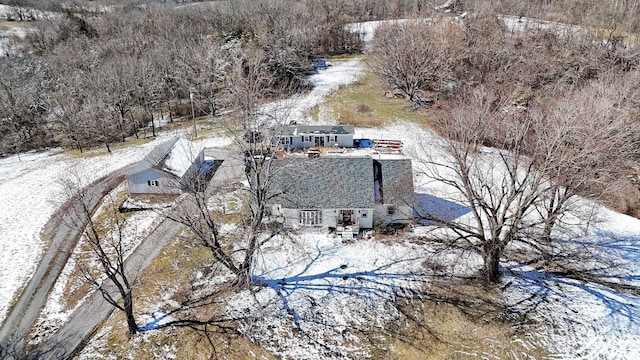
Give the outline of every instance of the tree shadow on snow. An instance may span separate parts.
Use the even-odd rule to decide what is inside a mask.
[[[289,322],[298,333],[331,353],[340,352],[340,344],[336,344],[335,338],[339,338],[338,343],[354,334],[363,335],[385,332],[386,322],[411,315],[403,309],[403,304],[419,297],[428,281],[429,276],[420,270],[423,259],[419,257],[394,259],[389,256],[382,265],[367,265],[360,263],[335,263],[336,253],[342,245],[335,245],[328,247],[317,247],[298,268],[288,264],[272,267],[263,271],[254,273],[253,279],[255,284],[274,293],[275,297],[266,297],[261,306],[268,309],[268,315],[280,319],[282,324]]]
[[[619,236],[612,233],[600,231],[594,239],[555,241],[566,249],[556,258],[541,266],[532,267],[527,265],[512,264],[505,267],[506,289],[514,291],[522,296],[510,306],[515,314],[526,317],[534,313],[548,313],[550,308],[557,316],[563,314],[565,319],[557,319],[553,321],[563,321],[588,317],[594,317],[615,327],[621,335],[627,332],[636,333],[640,332],[640,238],[633,236]]]

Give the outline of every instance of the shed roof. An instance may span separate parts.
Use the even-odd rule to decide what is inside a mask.
[[[155,147],[139,162],[129,171],[129,175],[139,173],[153,168],[158,169],[181,178],[188,171],[202,149],[187,139],[177,137],[166,142],[160,144]]]
[[[281,136],[296,136],[304,134],[354,134],[354,125],[294,125],[292,126],[288,126],[282,129]]]
[[[286,158],[277,163],[278,168],[273,183],[272,191],[284,193],[277,198],[270,201],[272,203],[280,203],[286,208],[311,209],[321,208],[328,209],[373,208],[374,204],[373,173],[373,161],[371,157],[335,157],[327,156],[318,158],[304,158],[300,157]]]

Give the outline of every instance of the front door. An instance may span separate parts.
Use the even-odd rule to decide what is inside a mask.
[[[315,146],[318,147],[324,147],[325,143],[325,141],[324,136],[316,136],[315,139]]]
[[[353,216],[353,211],[351,210],[341,210],[341,218],[342,224],[349,224],[353,223],[352,214]]]

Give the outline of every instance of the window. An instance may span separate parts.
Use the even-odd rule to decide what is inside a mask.
[[[290,145],[291,143],[291,138],[289,137],[281,137],[280,140],[280,144],[283,145]]]
[[[395,215],[396,211],[396,210],[395,206],[388,206],[387,209],[387,214],[388,216],[392,216]]]
[[[368,214],[368,212],[366,211],[361,211],[361,217],[363,218],[367,218]]]
[[[303,142],[311,142],[311,136],[303,136]]]
[[[149,180],[148,182],[148,186],[155,187],[159,186],[159,181],[157,180]]]
[[[335,135],[331,135],[333,136],[329,136],[328,139],[329,142],[337,142],[337,136]]]
[[[299,223],[302,225],[309,226],[314,226],[321,225],[322,223],[322,211],[320,210],[301,210],[300,213]]]

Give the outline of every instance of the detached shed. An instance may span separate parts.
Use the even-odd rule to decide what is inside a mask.
[[[130,194],[179,194],[195,182],[200,180],[199,173],[200,168],[204,161],[204,149],[184,138],[176,138],[158,145],[127,173],[127,178]]]

